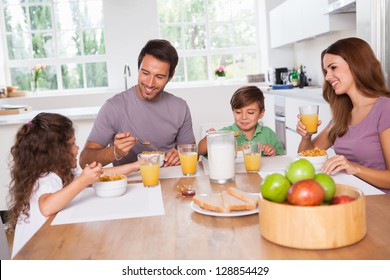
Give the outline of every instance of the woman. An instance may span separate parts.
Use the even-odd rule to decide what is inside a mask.
[[[331,175],[342,172],[356,176],[390,194],[390,113],[390,91],[386,86],[384,76],[380,64],[368,43],[358,38],[346,38],[336,42],[322,52],[321,57],[324,79],[323,96],[330,106],[333,118],[326,128],[313,140],[300,120],[296,129],[302,137],[299,147],[299,151],[318,147],[324,149],[334,146],[336,156],[331,158],[324,164],[322,171]]]

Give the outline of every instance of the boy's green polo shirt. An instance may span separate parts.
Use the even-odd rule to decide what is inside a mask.
[[[222,128],[221,130],[226,131],[232,131],[240,133],[240,135],[235,137],[237,144],[237,146],[241,146],[243,142],[250,141],[257,141],[262,143],[263,144],[268,144],[272,146],[276,149],[276,153],[277,155],[281,155],[285,154],[285,152],[276,134],[273,130],[268,127],[257,124],[255,132],[252,138],[253,139],[247,139],[245,135],[243,134],[235,122],[233,125]]]

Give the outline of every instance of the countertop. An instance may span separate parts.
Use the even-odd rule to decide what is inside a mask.
[[[61,114],[66,116],[73,120],[91,119],[95,119],[100,108],[99,106],[97,107],[87,107],[71,108],[57,109],[39,110],[35,110],[24,113],[11,115],[6,115],[0,116],[0,125],[21,124],[25,123],[33,119],[37,114],[42,112],[55,113]]]
[[[263,93],[268,94],[277,95],[287,97],[299,98],[311,100],[315,101],[326,102],[323,98],[322,93],[322,88],[320,87],[306,87],[302,89],[300,88],[286,89],[274,90],[270,89],[269,91]]]

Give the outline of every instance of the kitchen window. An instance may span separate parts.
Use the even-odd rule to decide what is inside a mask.
[[[90,88],[100,88],[108,86],[107,69],[107,60],[105,48],[103,13],[103,0],[2,0],[1,6],[5,46],[6,50],[5,61],[7,67],[6,71],[12,84],[17,84],[20,89],[30,91],[32,87],[32,68],[38,64],[46,66],[44,70],[40,72],[39,83],[40,91],[63,91],[70,90],[75,91]]]
[[[160,37],[168,40],[177,48],[180,59],[172,82],[183,82],[188,83],[215,80],[214,70],[221,65],[225,66],[226,79],[237,80],[244,80],[246,75],[260,73],[262,68],[261,49],[260,43],[259,28],[266,25],[258,22],[263,16],[259,15],[259,5],[264,5],[264,1],[248,0],[157,0],[158,8]]]

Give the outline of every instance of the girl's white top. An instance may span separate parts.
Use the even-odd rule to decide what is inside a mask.
[[[30,239],[40,228],[46,221],[48,217],[46,217],[40,212],[39,205],[38,201],[40,196],[46,193],[54,193],[63,188],[62,181],[58,175],[52,172],[51,172],[43,177],[38,179],[36,183],[38,186],[35,191],[34,190],[30,199],[30,214],[29,218],[25,222],[24,217],[20,217],[15,229],[14,240],[13,244],[12,257],[14,257],[19,251]]]

